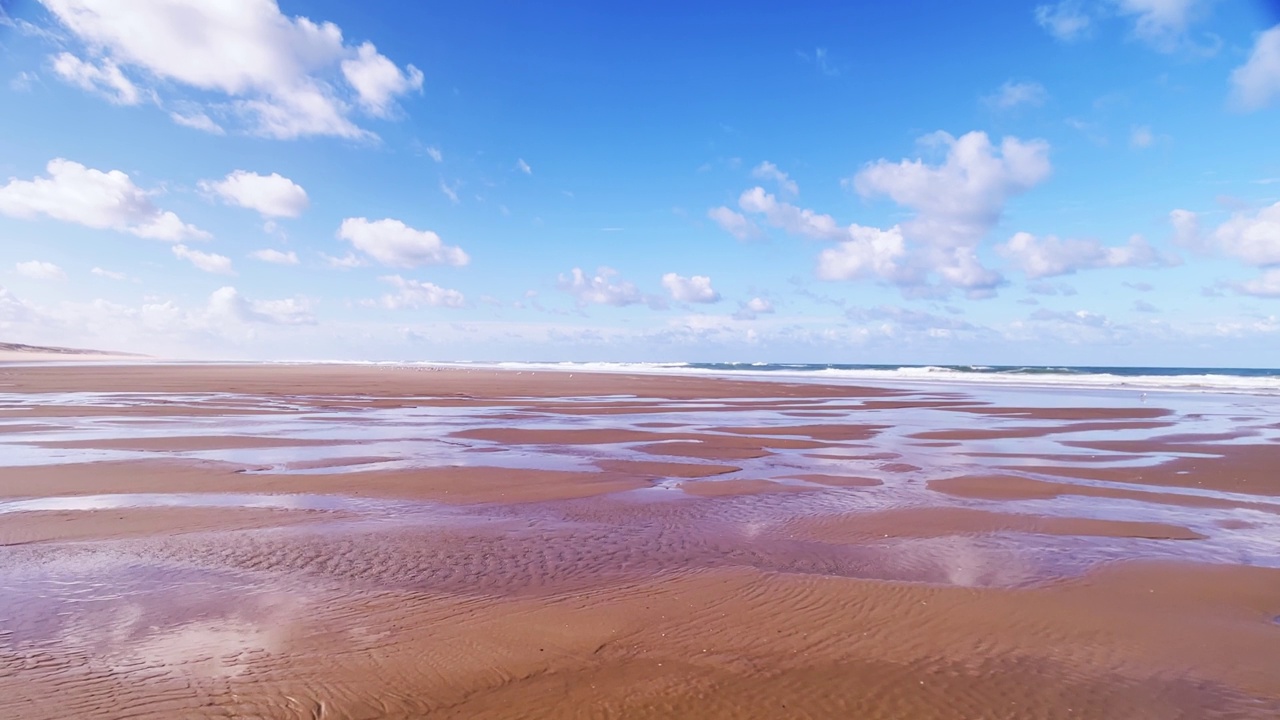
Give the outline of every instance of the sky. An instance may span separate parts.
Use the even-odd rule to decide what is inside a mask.
[[[1280,2],[1257,0],[1061,0],[1057,2],[848,2],[457,3],[236,0],[0,0],[0,341],[139,352],[176,359],[640,361],[1280,367]]]

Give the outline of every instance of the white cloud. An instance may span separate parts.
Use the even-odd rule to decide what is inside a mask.
[[[846,230],[849,239],[841,241],[836,247],[825,249],[818,255],[817,276],[825,280],[847,280],[870,277],[893,279],[899,277],[901,272],[900,262],[906,253],[905,242],[899,226],[894,226],[886,231],[878,228],[851,225]]]
[[[516,164],[516,168],[521,172],[527,175],[532,175],[532,170],[530,166],[524,159],[520,158]]]
[[[461,185],[458,181],[452,186],[446,183],[442,177],[439,182],[439,188],[444,195],[449,199],[452,204],[456,205],[460,203],[460,199],[456,189]]]
[[[675,301],[689,303],[715,303],[721,299],[720,293],[714,290],[709,276],[694,276],[686,278],[675,273],[667,273],[662,276],[662,284],[668,291]]]
[[[739,300],[739,310],[735,313],[733,317],[740,320],[754,320],[758,315],[765,314],[771,314],[776,312],[772,302],[765,298],[759,297],[755,297],[744,303]]]
[[[1200,252],[1218,251],[1254,266],[1280,265],[1280,201],[1255,212],[1238,212],[1210,233],[1203,233],[1198,213],[1180,209],[1170,212],[1170,221],[1174,229],[1174,242],[1179,245]]]
[[[1024,105],[1037,106],[1042,106],[1048,98],[1048,93],[1040,83],[1027,81],[1023,82],[1016,82],[1011,80],[1005,82],[996,92],[985,99],[987,104],[995,108],[1005,110]]]
[[[198,110],[185,113],[175,111],[168,113],[172,121],[179,125],[216,135],[225,135],[226,131],[204,112]]]
[[[357,49],[356,57],[342,61],[341,69],[344,76],[357,93],[360,104],[365,111],[376,117],[387,117],[394,107],[394,97],[413,91],[420,91],[424,77],[422,72],[411,64],[403,71],[386,57],[378,53],[375,46],[369,42],[365,42]]]
[[[278,174],[263,175],[242,170],[235,170],[220,181],[200,181],[199,186],[202,190],[218,195],[224,202],[241,207],[255,210],[267,217],[298,217],[309,205],[309,199],[304,189],[293,181]]]
[[[972,243],[990,231],[1000,219],[1005,205],[1010,198],[1025,192],[1047,178],[1051,170],[1048,144],[1041,140],[1023,141],[1014,137],[1005,137],[997,149],[983,132],[970,132],[956,139],[947,133],[936,133],[923,140],[947,147],[947,155],[943,164],[931,166],[920,160],[903,160],[897,163],[881,160],[866,167],[853,178],[853,185],[863,197],[887,196],[898,204],[915,210],[918,215],[903,227],[914,238],[947,245]]]
[[[765,161],[752,170],[751,177],[758,179],[774,181],[784,193],[794,196],[799,193],[798,184],[771,162]]]
[[[1280,201],[1253,213],[1236,213],[1213,232],[1212,242],[1224,252],[1254,266],[1280,265]]]
[[[365,266],[367,262],[353,253],[349,252],[344,257],[335,257],[321,252],[320,255],[325,262],[327,266],[331,268],[345,270]]]
[[[174,241],[208,238],[209,234],[183,222],[174,213],[157,209],[149,199],[154,193],[137,188],[126,173],[116,170],[104,172],[58,157],[47,164],[48,177],[37,177],[29,181],[14,179],[0,188],[0,214],[26,219],[34,218],[41,215],[98,229],[108,228],[146,238]]]
[[[945,160],[939,165],[927,165],[923,160],[879,161],[868,165],[851,180],[854,187],[864,197],[886,196],[898,204],[916,211],[914,217],[900,225],[908,247],[915,247],[908,264],[910,270],[897,280],[915,295],[946,291],[929,289],[926,278],[933,273],[946,286],[962,288],[972,297],[988,296],[1003,280],[998,273],[982,266],[976,255],[977,244],[1000,222],[1007,201],[1045,180],[1050,174],[1049,145],[1041,140],[1024,141],[1014,137],[1004,137],[997,149],[983,132],[971,132],[957,138],[941,131],[922,138],[924,144],[947,148]]]
[[[952,288],[962,289],[971,298],[988,297],[1004,282],[999,273],[983,266],[975,249],[1000,220],[1007,202],[1049,176],[1048,144],[1040,140],[1024,141],[1008,136],[996,148],[984,133],[974,131],[958,138],[940,132],[921,138],[922,144],[947,148],[946,158],[938,165],[926,164],[923,160],[877,161],[866,166],[848,182],[864,197],[884,196],[916,212],[910,220],[887,229],[838,223],[833,217],[781,201],[760,187],[745,190],[738,200],[744,213],[762,215],[767,223],[791,234],[837,243],[819,254],[817,276],[829,280],[877,278],[895,283],[908,297],[943,296]],[[747,233],[749,218],[718,207],[709,214],[728,230]]]
[[[316,323],[311,301],[304,298],[292,298],[277,300],[253,301],[241,296],[235,287],[225,286],[213,292],[209,298],[207,310],[208,314],[216,319],[241,323],[263,323],[279,325],[310,325]]]
[[[64,80],[85,90],[96,92],[104,96],[112,103],[122,105],[135,105],[142,101],[142,94],[134,84],[124,76],[117,65],[109,59],[104,59],[99,66],[83,60],[68,52],[63,52],[53,57],[52,65],[55,73]]]
[[[33,260],[25,262],[20,262],[15,265],[15,269],[20,275],[37,280],[66,280],[66,274],[60,267],[53,263],[42,261]]]
[[[763,215],[768,223],[789,233],[822,240],[835,240],[840,238],[847,232],[831,216],[814,212],[783,201],[778,201],[776,197],[758,186],[744,191],[739,198],[739,207],[749,213]]]
[[[253,251],[250,256],[261,261],[275,264],[288,265],[295,265],[299,264],[299,259],[294,251],[283,252],[275,249],[267,248]]]
[[[381,299],[382,306],[391,309],[418,309],[424,307],[440,307],[459,308],[465,304],[465,297],[460,291],[440,287],[432,283],[403,278],[398,275],[379,277],[381,281],[389,284],[397,289],[397,293],[384,295]]]
[[[1277,25],[1259,35],[1248,60],[1232,72],[1231,77],[1232,97],[1235,104],[1243,110],[1256,110],[1264,107],[1280,96],[1280,25]]]
[[[707,216],[714,221],[723,229],[731,234],[739,240],[749,240],[759,238],[762,233],[757,225],[743,215],[725,206],[719,206],[709,210]]]
[[[129,278],[125,273],[107,270],[99,267],[93,267],[90,272],[94,275],[117,281],[123,281]]]
[[[363,217],[344,219],[337,234],[340,239],[347,240],[358,250],[385,265],[395,267],[413,267],[435,264],[462,266],[469,262],[469,256],[459,247],[445,245],[435,232],[414,229],[395,219],[385,219],[370,221]]]
[[[232,264],[228,257],[216,254],[193,250],[181,244],[172,246],[172,253],[178,258],[186,260],[202,271],[217,274],[235,275]]]
[[[1239,293],[1262,297],[1280,297],[1280,267],[1268,269],[1256,279],[1237,284],[1233,286]]]
[[[1133,236],[1125,246],[1104,247],[1098,240],[1060,239],[1054,236],[1039,238],[1029,233],[1019,231],[1007,242],[997,247],[997,251],[1012,262],[1030,280],[1072,274],[1082,269],[1129,267],[1160,267],[1172,264],[1174,259],[1161,254],[1141,236]]]
[[[95,56],[98,64],[93,66],[105,80],[85,80],[123,92],[110,81],[113,66],[118,71],[134,69],[175,93],[190,89],[221,94],[228,102],[220,102],[247,119],[251,133],[283,139],[312,135],[326,135],[357,139],[374,137],[351,121],[349,98],[372,114],[382,116],[391,110],[393,97],[421,86],[421,73],[411,66],[403,72],[367,43],[356,47],[344,45],[341,29],[336,24],[283,15],[275,0],[242,0],[238,2],[206,2],[202,0],[135,0],[124,7],[98,0],[40,0]],[[78,68],[78,77],[93,73]]]
[[[614,279],[618,274],[616,270],[606,267],[599,268],[594,276],[588,276],[579,268],[575,267],[568,276],[561,274],[558,278],[558,287],[576,297],[579,304],[601,304],[615,306],[624,306],[641,303],[645,300],[637,287],[631,282]]]
[[[1170,52],[1177,48],[1192,21],[1196,18],[1202,8],[1208,4],[1205,0],[1114,0],[1117,10],[1123,15],[1131,16],[1135,21],[1134,33],[1137,37],[1149,43],[1158,50]]]
[[[443,162],[443,157],[442,152],[438,147],[432,146],[427,146],[425,151],[430,158],[437,163]]]
[[[1035,8],[1034,15],[1037,23],[1043,28],[1060,41],[1070,42],[1080,38],[1088,33],[1092,24],[1091,17],[1083,11],[1081,0],[1063,0],[1055,4],[1040,5]]]

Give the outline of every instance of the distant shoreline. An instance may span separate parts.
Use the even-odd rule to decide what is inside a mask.
[[[138,361],[152,359],[150,356],[124,352],[48,346],[37,346],[18,343],[0,343],[0,363],[108,361],[121,360]]]

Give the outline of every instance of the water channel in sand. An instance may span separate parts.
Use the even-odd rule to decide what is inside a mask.
[[[798,394],[691,397],[615,393],[537,397],[511,393],[492,396],[309,394],[271,396],[226,392],[12,392],[0,398],[0,570],[0,660],[24,673],[34,693],[67,685],[93,703],[92,678],[157,682],[158,716],[186,706],[174,678],[205,688],[272,676],[270,663],[322,645],[326,631],[370,654],[394,653],[384,595],[432,593],[437,602],[515,602],[524,597],[589,596],[685,573],[760,572],[791,576],[917,583],[923,587],[1036,588],[1122,559],[1280,568],[1280,481],[1271,470],[1280,433],[1280,399],[1267,397],[924,387],[864,396],[812,388]],[[310,702],[269,706],[268,715],[304,714]],[[433,623],[458,616],[433,605]]]

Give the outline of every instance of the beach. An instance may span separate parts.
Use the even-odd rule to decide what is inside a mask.
[[[1132,388],[881,382],[425,365],[85,363],[32,364],[0,366],[0,717],[564,718],[1275,718],[1280,711],[1280,395],[1148,392]]]

